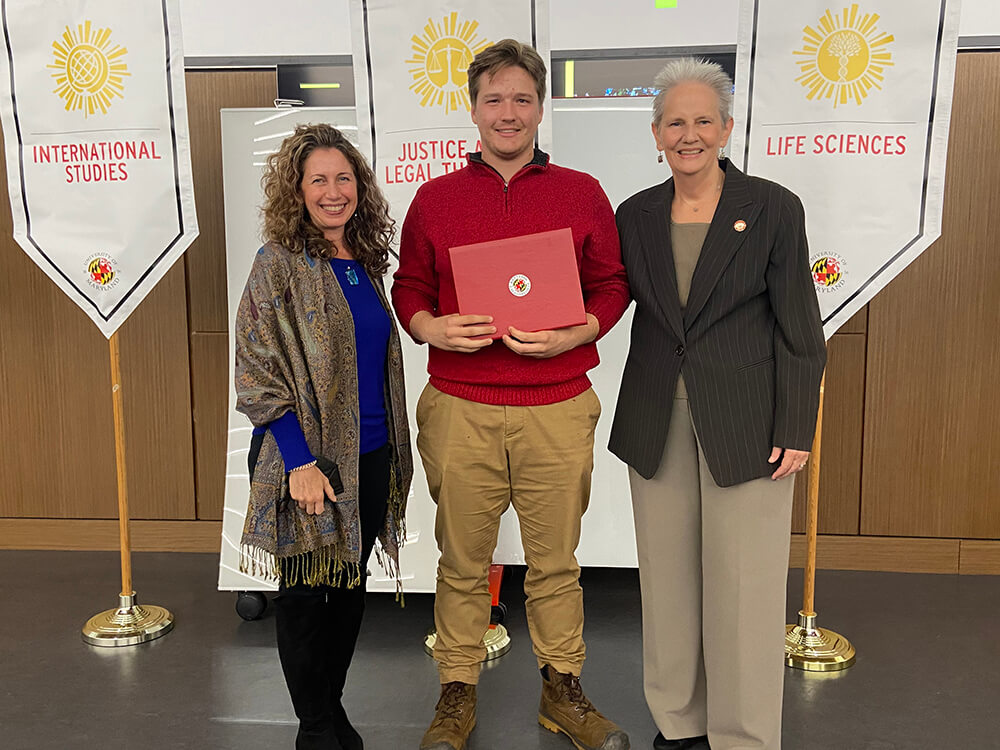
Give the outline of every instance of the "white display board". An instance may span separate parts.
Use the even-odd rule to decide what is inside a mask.
[[[260,178],[265,158],[298,123],[327,122],[356,136],[354,108],[282,110],[252,109],[221,111],[230,331],[254,254],[261,243],[259,235]],[[658,164],[650,128],[651,98],[604,101],[558,100],[546,116],[552,118],[554,147],[552,156],[555,163],[589,172],[599,178],[614,207],[635,192],[669,177],[666,165]],[[631,308],[619,324],[598,343],[602,364],[589,373],[604,410],[596,432],[595,466],[591,502],[584,520],[578,558],[584,566],[634,567],[637,563],[626,466],[606,450],[614,406],[627,351]],[[249,483],[246,461],[251,431],[249,421],[235,410],[235,392],[230,388],[230,399],[225,506],[219,584],[221,590],[264,590],[276,588],[239,572],[239,540],[246,511]],[[433,592],[438,553],[434,537],[434,509],[415,448],[415,471],[407,512],[408,536],[400,557],[405,592]],[[411,429],[416,434],[413,410],[426,381],[426,347],[420,347],[404,336],[404,358]],[[524,562],[516,516],[511,509],[503,518],[495,560],[504,563]],[[394,584],[372,559],[369,590],[394,591]],[[229,356],[231,384],[235,353],[230,336]]]
[[[262,109],[222,110],[223,176],[227,258],[228,324],[229,398],[224,510],[219,581],[219,590],[277,590],[276,584],[239,572],[239,545],[247,509],[250,485],[247,461],[252,425],[245,416],[236,411],[236,396],[234,386],[235,345],[233,335],[237,309],[256,251],[261,245],[259,208],[264,200],[260,182],[267,155],[276,150],[299,123],[327,122],[341,129],[356,141],[355,112],[352,108],[304,109]]]

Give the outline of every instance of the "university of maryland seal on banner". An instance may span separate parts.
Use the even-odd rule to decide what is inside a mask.
[[[106,254],[95,254],[88,259],[87,264],[88,283],[94,288],[102,291],[110,289],[117,285],[118,281],[117,264],[115,260]]]
[[[57,83],[54,93],[64,100],[66,111],[82,111],[85,118],[100,112],[106,115],[114,97],[124,98],[124,77],[130,75],[124,58],[128,50],[124,47],[111,42],[111,28],[94,28],[91,20],[77,25],[75,32],[68,25],[60,38],[52,42],[55,63],[46,66],[56,71],[51,74]]]
[[[835,253],[824,253],[810,258],[810,269],[817,292],[822,293],[827,293],[835,291],[844,285],[846,277],[845,262],[842,256]]]
[[[405,62],[414,66],[409,69],[412,80],[410,87],[420,98],[421,107],[444,107],[446,114],[463,108],[469,112],[471,105],[467,89],[468,81],[467,70],[475,55],[493,43],[475,34],[480,24],[476,21],[460,21],[458,12],[452,12],[438,23],[428,18],[423,36],[413,35],[412,40],[412,57]]]
[[[820,18],[817,28],[807,26],[803,31],[803,48],[794,52],[802,74],[795,80],[807,89],[807,99],[832,99],[834,107],[852,100],[860,106],[872,89],[881,89],[885,69],[894,64],[888,46],[895,39],[892,35],[881,31],[876,27],[880,17],[877,13],[861,14],[856,3],[836,14],[829,10]]]

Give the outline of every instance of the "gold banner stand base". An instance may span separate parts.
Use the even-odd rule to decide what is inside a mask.
[[[107,610],[91,618],[82,629],[82,638],[87,644],[103,647],[116,647],[129,646],[153,640],[167,634],[174,626],[174,616],[165,608],[153,605],[140,606],[136,601],[135,591],[129,595],[120,595],[119,608]]]
[[[511,649],[511,639],[505,627],[499,623],[487,630],[484,636],[484,643],[486,650],[485,662],[489,662],[505,655]],[[433,651],[436,640],[436,632],[432,629],[424,639],[424,649],[428,655],[433,656]]]
[[[799,610],[798,617],[798,625],[786,625],[785,656],[786,666],[813,672],[832,672],[846,669],[854,664],[856,660],[855,649],[845,637],[833,631],[816,627],[816,613],[808,614]]]

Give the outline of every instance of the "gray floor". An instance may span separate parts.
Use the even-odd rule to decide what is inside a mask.
[[[177,617],[176,631],[155,642],[126,649],[101,649],[83,645],[78,632],[88,617],[116,603],[119,561],[116,553],[0,552],[0,747],[10,750],[125,748],[219,748],[239,750],[292,748],[295,726],[273,645],[273,618],[244,623],[234,612],[234,595],[216,592],[216,557],[191,554],[134,554],[135,578],[142,600],[169,607]],[[832,678],[786,671],[784,750],[860,750],[1000,748],[1000,578],[833,572],[820,572],[818,579],[820,623],[848,635],[859,651],[858,665]],[[438,694],[435,668],[420,648],[422,634],[431,622],[431,596],[409,595],[401,611],[388,595],[373,595],[344,702],[371,750],[416,749]],[[583,683],[594,703],[631,733],[633,748],[650,748],[655,729],[642,699],[638,592],[635,571],[590,569],[584,575],[589,655]],[[571,750],[570,744],[534,723],[539,688],[514,569],[504,588],[514,649],[482,677],[479,718],[469,749]],[[791,618],[801,595],[801,571],[792,571],[789,589]]]

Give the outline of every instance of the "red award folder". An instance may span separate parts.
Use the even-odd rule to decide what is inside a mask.
[[[587,323],[571,228],[557,230],[450,248],[449,252],[460,314],[492,315],[497,329],[493,339],[507,334],[510,326],[527,331],[550,330]]]

